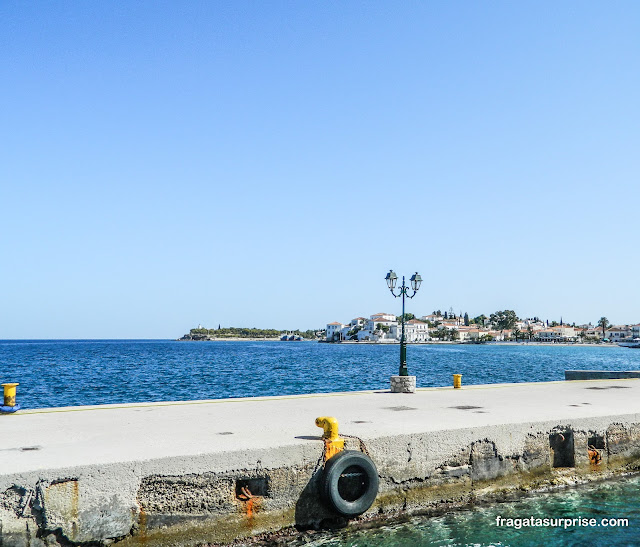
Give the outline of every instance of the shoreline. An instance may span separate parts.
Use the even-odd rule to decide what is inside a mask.
[[[565,342],[561,343],[547,342],[515,342],[511,341],[499,342],[485,342],[479,343],[471,342],[449,341],[426,341],[424,342],[407,342],[406,345],[446,345],[469,346],[543,346],[554,347],[558,346],[577,347],[621,347],[616,344],[606,343],[608,344],[586,343],[571,343]],[[384,342],[374,341],[348,341],[332,342],[318,341],[322,343],[335,344],[345,344],[378,345],[399,345],[400,341],[388,341]]]
[[[532,346],[555,347],[601,347],[614,348],[621,347],[614,343],[569,343],[565,342],[561,343],[547,342],[516,342],[512,341],[498,342],[486,342],[482,343],[451,341],[426,341],[424,342],[407,342],[407,345],[415,346],[432,345],[442,345],[447,346],[451,345],[462,346]],[[278,338],[251,338],[229,337],[227,338],[214,338],[203,340],[197,340],[175,339],[175,341],[186,342],[222,342],[226,341],[235,342],[311,342],[327,344],[368,345],[379,345],[384,346],[395,345],[399,345],[400,341],[356,341],[348,340],[336,342],[328,342],[324,340],[314,340],[306,339],[295,341],[283,341]]]
[[[187,342],[210,342],[231,341],[264,342],[281,342],[280,338],[273,338],[251,337],[223,337],[219,338],[210,338],[202,340],[188,339],[182,339],[184,338],[177,339],[174,341]],[[317,340],[302,339],[304,340],[288,341],[286,342],[316,342]]]

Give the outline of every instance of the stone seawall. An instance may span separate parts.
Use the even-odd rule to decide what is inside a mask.
[[[2,546],[98,544],[145,545],[194,545],[205,542],[224,542],[294,527],[299,529],[346,525],[349,521],[330,510],[319,497],[323,447],[314,419],[327,414],[337,418],[348,449],[367,451],[379,472],[380,488],[373,506],[359,519],[392,518],[403,512],[434,511],[507,495],[515,490],[600,478],[640,469],[640,383],[636,380],[593,381],[419,389],[413,394],[393,394],[386,391],[181,403],[47,409],[0,417],[4,445],[0,450],[0,537]],[[251,498],[241,494],[243,486],[251,491]]]

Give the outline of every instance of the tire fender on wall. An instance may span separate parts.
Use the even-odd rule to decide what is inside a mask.
[[[337,513],[346,517],[354,517],[363,513],[371,507],[378,493],[379,481],[377,469],[372,460],[362,452],[350,450],[345,450],[335,455],[326,462],[321,481],[321,495],[324,501]]]

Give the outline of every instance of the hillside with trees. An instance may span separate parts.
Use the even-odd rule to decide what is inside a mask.
[[[189,334],[183,336],[180,340],[194,340],[198,341],[203,340],[242,338],[253,339],[253,338],[270,339],[279,339],[283,334],[297,335],[310,340],[316,339],[316,331],[310,330],[303,331],[297,330],[287,331],[272,329],[244,328],[232,327],[219,327],[216,329],[209,329],[200,327],[190,329]]]

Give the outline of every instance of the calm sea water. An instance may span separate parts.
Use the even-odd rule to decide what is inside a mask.
[[[96,340],[76,341],[0,341],[0,382],[19,382],[18,397],[22,408],[238,397],[363,390],[388,388],[389,376],[398,372],[399,346],[340,344],[322,344],[311,342],[204,342]],[[640,370],[640,350],[605,347],[465,345],[420,345],[407,347],[409,373],[417,375],[418,387],[451,385],[453,373],[460,373],[464,384],[564,380],[564,369]]]
[[[0,382],[19,382],[18,399],[23,408],[294,394],[321,392],[387,389],[390,375],[398,372],[399,346],[321,344],[308,342],[205,342],[90,340],[86,341],[0,341]],[[314,539],[312,545],[360,546],[469,545],[521,546],[556,545],[561,546],[640,545],[640,479],[634,478],[537,496],[517,502],[455,513],[437,518],[418,518],[401,525],[387,526],[366,531],[324,535]],[[465,384],[563,380],[565,369],[640,370],[640,351],[623,348],[597,347],[468,345],[424,345],[408,347],[409,373],[417,375],[418,387],[451,385],[452,373],[461,373]],[[613,529],[576,527],[567,530],[546,528],[497,528],[496,517],[523,518],[531,515],[544,518],[585,517],[629,518],[630,527]]]
[[[640,542],[640,477],[629,477],[598,484],[540,494],[515,502],[501,503],[466,511],[454,512],[435,518],[414,518],[405,523],[359,531],[323,533],[309,541],[305,540],[293,543],[310,547],[409,547],[427,546],[434,547],[457,546],[534,547],[550,546],[561,547],[639,546]],[[575,526],[555,528],[545,527],[509,527],[497,526],[497,517],[508,519],[544,518],[555,519],[596,519],[597,524],[603,519],[628,519],[628,526],[603,527]]]

